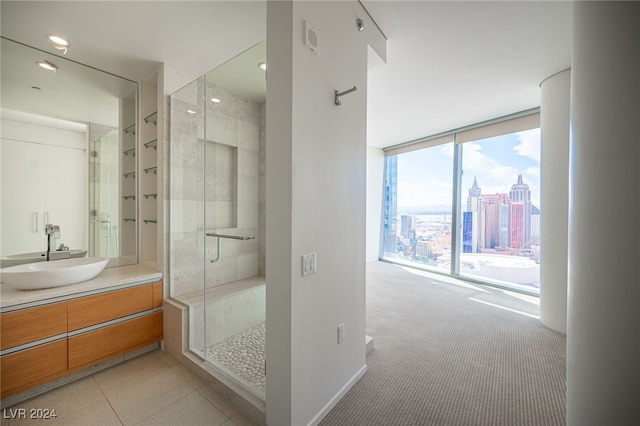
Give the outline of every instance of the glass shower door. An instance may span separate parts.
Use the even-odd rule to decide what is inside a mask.
[[[264,195],[265,143],[265,109],[266,91],[265,72],[258,64],[266,60],[266,43],[260,43],[208,73],[204,89],[206,110],[205,127],[205,217],[207,237],[205,241],[206,259],[205,272],[205,327],[206,359],[220,371],[257,396],[264,398],[266,388],[265,361],[265,343],[266,291],[264,267],[265,204]]]
[[[266,384],[265,363],[265,328],[266,306],[265,263],[265,151],[266,94],[265,71],[257,66],[266,59],[266,44],[262,42],[171,95],[170,190],[171,207],[170,222],[170,282],[171,296],[189,308],[188,347],[190,351],[205,360],[216,376],[264,400]],[[253,69],[247,71],[253,81],[246,81],[247,73],[239,71],[249,66]]]

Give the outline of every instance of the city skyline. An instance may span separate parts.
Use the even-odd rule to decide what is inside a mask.
[[[462,212],[463,234],[463,253],[480,253],[490,249],[506,250],[507,248],[520,250],[530,249],[533,242],[539,241],[539,219],[532,218],[540,215],[540,209],[531,203],[531,196],[528,184],[524,182],[522,175],[518,175],[517,181],[512,185],[508,193],[484,194],[476,179],[468,190],[466,209]]]
[[[540,263],[540,197],[540,129],[526,131],[465,143],[455,146],[453,142],[390,156],[386,160],[383,242],[383,256],[449,271],[455,264],[461,273],[536,287],[539,283]],[[460,172],[454,177],[454,150],[460,155]],[[455,240],[454,223],[459,231]],[[460,183],[457,190],[454,182],[458,178]]]

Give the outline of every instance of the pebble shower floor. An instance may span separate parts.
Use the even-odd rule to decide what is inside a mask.
[[[259,390],[264,394],[266,390],[266,375],[265,371],[266,351],[266,333],[265,322],[244,332],[219,343],[208,348],[207,354],[210,361],[220,365],[232,372],[242,379],[247,384]]]

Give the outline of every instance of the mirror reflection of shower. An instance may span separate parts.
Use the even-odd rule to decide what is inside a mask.
[[[118,128],[113,128],[109,130],[96,128],[101,126],[91,126],[98,134],[108,131],[93,142],[92,158],[93,168],[94,189],[90,223],[91,235],[91,256],[107,257],[109,258],[118,257],[120,252],[118,234],[119,212],[119,145]]]

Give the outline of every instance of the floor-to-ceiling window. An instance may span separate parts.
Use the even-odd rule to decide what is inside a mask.
[[[451,241],[453,181],[453,164],[451,160],[453,149],[453,139],[449,137],[424,143],[417,149],[412,149],[407,152],[395,151],[386,156],[385,203],[383,238],[383,256],[392,260],[417,264],[429,268],[441,268],[439,257],[451,254]]]
[[[540,134],[538,114],[520,114],[507,120],[497,120],[478,126],[474,126],[439,137],[406,144],[386,150],[386,159],[382,254],[383,259],[438,271],[460,277],[538,293],[540,272]]]

